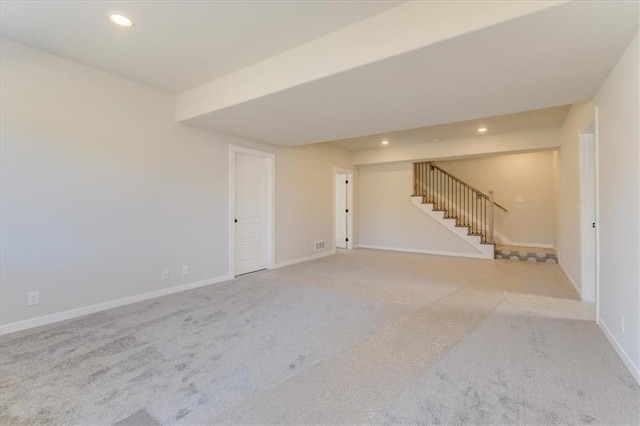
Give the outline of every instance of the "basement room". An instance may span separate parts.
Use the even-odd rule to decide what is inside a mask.
[[[327,1],[120,1],[0,1],[0,425],[8,425],[472,425],[640,425],[640,1]]]

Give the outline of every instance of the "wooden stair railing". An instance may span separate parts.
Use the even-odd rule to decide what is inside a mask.
[[[423,196],[423,203],[433,203],[433,210],[444,212],[445,217],[456,219],[456,226],[467,227],[470,235],[477,235],[481,237],[481,243],[494,244],[494,205],[507,213],[507,209],[494,201],[492,191],[487,195],[439,167],[432,162],[418,162],[413,164],[414,188],[414,196]]]

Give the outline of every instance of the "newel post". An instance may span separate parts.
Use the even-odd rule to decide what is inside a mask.
[[[489,203],[488,226],[488,242],[493,243],[494,241],[494,193],[493,191],[489,191]]]

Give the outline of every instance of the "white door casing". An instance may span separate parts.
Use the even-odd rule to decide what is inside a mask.
[[[333,244],[334,248],[340,248],[351,249],[353,246],[353,229],[354,231],[353,218],[354,213],[353,204],[353,189],[354,183],[352,170],[335,167],[333,169],[334,182],[333,193]]]
[[[596,187],[597,183],[595,127],[593,123],[580,133],[579,159],[580,169],[580,207],[581,261],[581,298],[586,302],[596,302],[597,270],[597,220]]]
[[[346,249],[347,247],[347,215],[346,211],[347,207],[347,174],[337,173],[335,176],[335,203],[334,207],[335,219],[335,247]]]
[[[229,252],[231,277],[273,267],[273,154],[230,146],[230,245]]]

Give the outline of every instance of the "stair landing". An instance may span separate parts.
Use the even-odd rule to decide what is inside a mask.
[[[558,263],[557,254],[555,249],[551,248],[521,247],[521,246],[497,245],[495,251],[495,259],[503,259],[525,261],[547,263]]]

